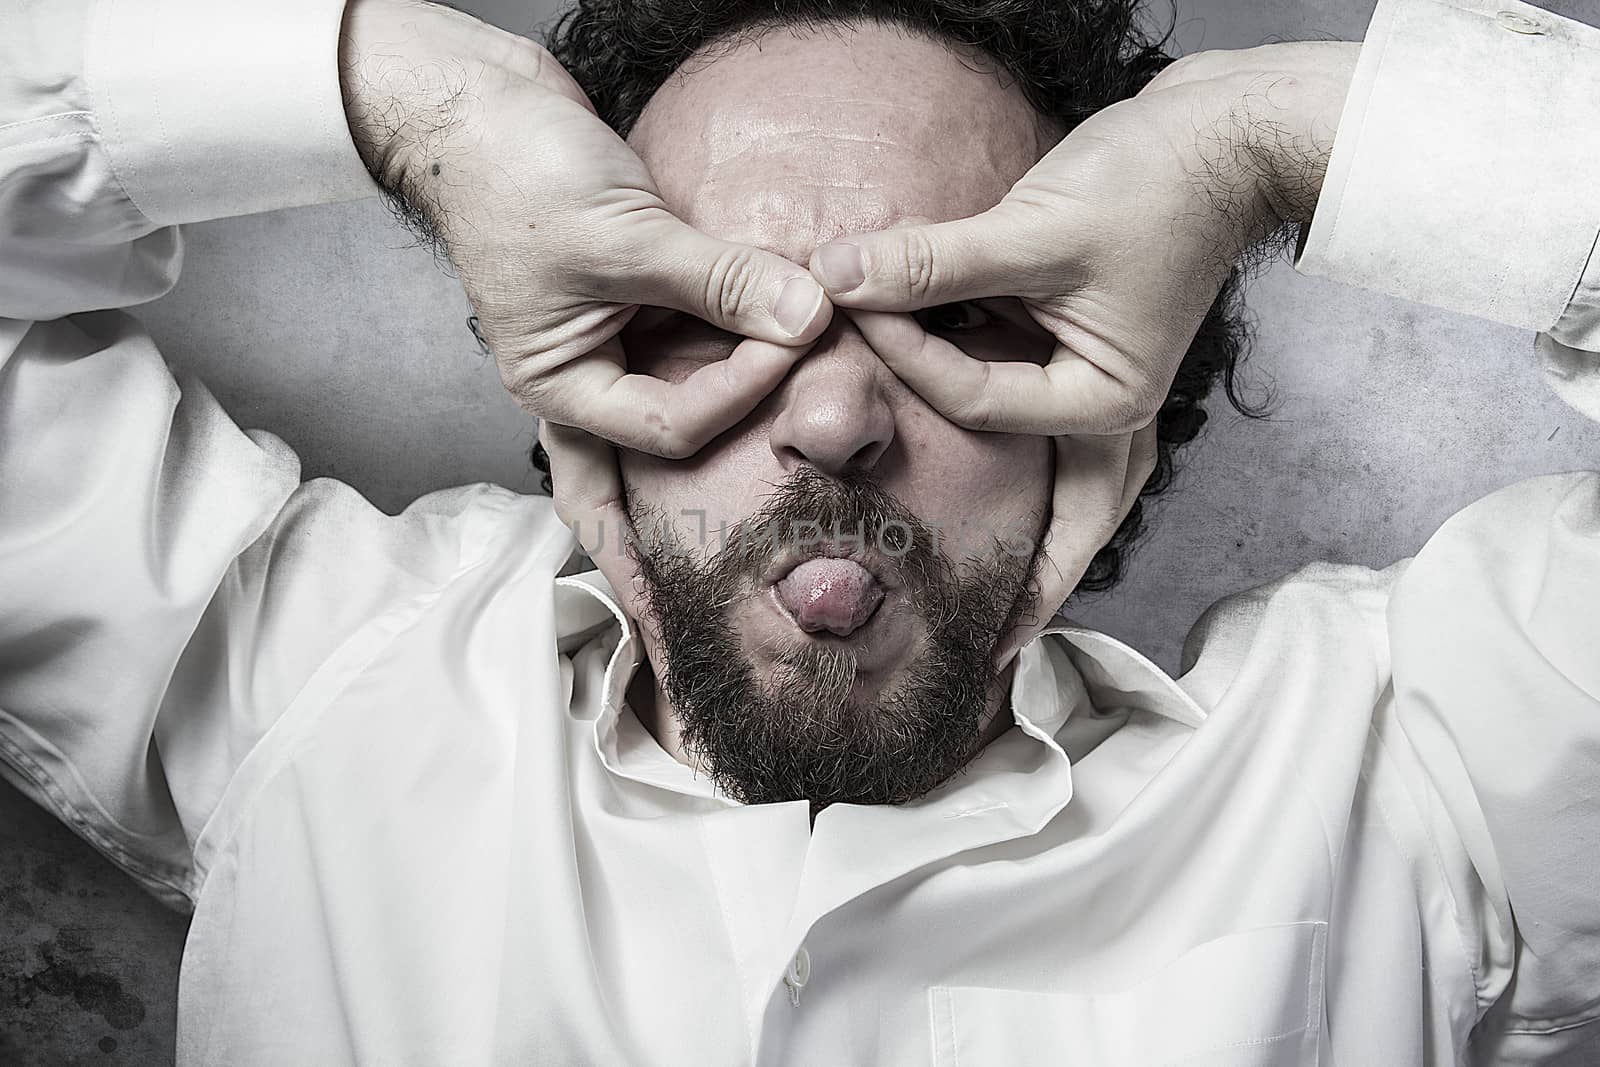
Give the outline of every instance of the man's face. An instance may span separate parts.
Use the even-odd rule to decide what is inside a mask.
[[[895,377],[842,311],[827,332],[753,415],[684,462],[624,452],[621,461],[631,515],[642,539],[646,647],[673,715],[655,714],[655,731],[679,740],[729,791],[747,801],[894,802],[914,798],[948,777],[975,751],[982,716],[1004,706],[1004,687],[989,664],[996,638],[1015,612],[1032,608],[1025,594],[1035,541],[1047,516],[1052,452],[1045,438],[966,431],[946,420]],[[764,248],[802,264],[825,241],[850,233],[967,216],[992,207],[1048,147],[1035,113],[1018,91],[938,43],[872,25],[801,34],[778,30],[707,60],[693,60],[655,95],[630,137],[672,210],[708,234]],[[983,360],[1048,359],[1052,340],[1010,300],[933,308],[916,319]],[[737,340],[692,317],[645,309],[622,336],[631,368],[673,381],[729,353]]]

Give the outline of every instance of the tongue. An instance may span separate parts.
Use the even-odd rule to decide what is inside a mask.
[[[883,593],[870,573],[853,561],[835,558],[817,558],[799,564],[777,586],[780,598],[806,632],[826,630],[838,636],[848,635],[867,621],[883,598]]]

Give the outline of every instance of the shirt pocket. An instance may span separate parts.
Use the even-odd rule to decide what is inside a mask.
[[[1042,1063],[1078,1063],[1104,1067],[1153,1067],[1170,1064],[1246,1067],[1299,1067],[1317,1064],[1322,1023],[1326,926],[1322,921],[1254,928],[1200,944],[1131,988],[1085,993],[1060,993],[977,987],[933,987],[928,991],[935,1067],[980,1067]]]

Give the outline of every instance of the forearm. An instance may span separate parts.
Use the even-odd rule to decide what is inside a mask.
[[[460,217],[504,192],[491,188],[480,166],[484,141],[505,132],[486,128],[485,113],[494,101],[534,87],[558,89],[571,81],[539,45],[453,9],[421,0],[348,0],[340,36],[339,73],[344,112],[354,146],[375,182],[399,206],[402,220],[447,252],[456,251],[476,222]],[[583,97],[572,85],[573,98]]]
[[[1360,46],[1341,42],[1289,45],[1276,53],[1277,61],[1258,72],[1250,73],[1251,87],[1242,103],[1247,128],[1241,141],[1258,177],[1260,192],[1274,218],[1283,225],[1308,226],[1313,216],[1321,193],[1342,110]]]
[[[494,47],[496,30],[465,14],[420,0],[348,0],[339,40],[339,78],[344,111],[353,141],[364,164],[381,187],[392,192],[411,179],[417,157],[434,156],[434,162],[454,148],[470,110],[473,86],[482,80],[486,61],[466,58]]]
[[[1171,64],[1146,87],[1145,94],[1168,93],[1182,103],[1173,109],[1172,138],[1194,142],[1183,152],[1201,199],[1230,226],[1233,238],[1223,252],[1231,255],[1287,228],[1300,228],[1309,223],[1315,211],[1360,45],[1346,42],[1309,42],[1193,53]]]

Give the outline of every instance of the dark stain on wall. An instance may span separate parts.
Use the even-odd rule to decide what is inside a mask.
[[[102,971],[86,969],[95,963],[94,944],[90,932],[81,926],[67,926],[59,929],[55,938],[40,944],[37,949],[45,965],[40,971],[13,979],[12,999],[23,1008],[32,1008],[39,996],[70,997],[79,1008],[101,1016],[113,1030],[129,1030],[142,1023],[146,1013],[143,1001],[137,996],[124,990],[121,982],[115,977]]]
[[[6,785],[0,783],[0,1063],[10,1067],[52,1067],[59,1064],[171,1064],[174,1053],[177,977],[187,919],[161,905],[54,819]]]

